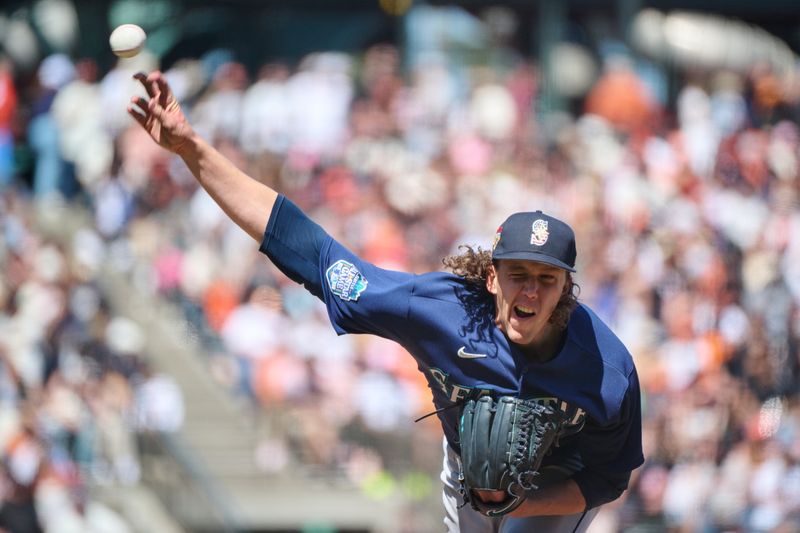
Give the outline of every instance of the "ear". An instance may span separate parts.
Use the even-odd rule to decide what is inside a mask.
[[[486,287],[489,293],[497,296],[497,285],[496,287],[497,280],[497,276],[495,268],[493,264],[488,267],[487,271],[486,282]]]

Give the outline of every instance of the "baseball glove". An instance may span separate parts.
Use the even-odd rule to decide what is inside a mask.
[[[533,482],[541,463],[551,446],[555,443],[566,418],[562,412],[535,402],[508,396],[501,397],[496,402],[488,395],[475,400],[469,400],[465,405],[460,419],[459,430],[461,453],[461,491],[465,504],[470,503],[473,508],[489,517],[503,516],[520,506],[526,497],[526,491],[538,488]],[[493,491],[506,497],[501,501],[483,501],[473,491]]]

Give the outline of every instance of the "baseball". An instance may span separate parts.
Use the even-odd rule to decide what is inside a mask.
[[[135,57],[142,49],[146,39],[146,35],[143,29],[137,25],[133,24],[123,24],[114,29],[110,36],[109,41],[110,47],[113,53],[119,57],[124,58]]]

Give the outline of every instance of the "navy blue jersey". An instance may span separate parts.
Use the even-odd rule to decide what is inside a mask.
[[[459,452],[457,428],[458,405],[467,398],[488,394],[495,396],[510,395],[546,402],[570,414],[570,426],[556,451],[544,462],[549,465],[577,454],[584,468],[572,477],[580,487],[590,508],[616,498],[625,488],[631,471],[642,464],[639,384],[631,356],[616,335],[585,305],[580,304],[570,317],[564,344],[557,356],[545,363],[531,362],[494,324],[494,303],[488,292],[456,275],[438,272],[418,275],[387,270],[365,262],[328,235],[282,195],[272,211],[261,249],[287,276],[300,283],[324,302],[336,333],[368,333],[394,340],[412,354],[428,382],[445,436],[452,447]]]

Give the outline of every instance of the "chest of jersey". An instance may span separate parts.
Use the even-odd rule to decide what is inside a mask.
[[[424,306],[417,306],[422,311],[414,322],[417,326],[412,342],[407,347],[413,355],[427,378],[437,404],[454,402],[488,393],[495,395],[519,395],[525,362],[515,355],[507,340],[492,322],[470,316],[461,306],[441,301],[427,301]]]
[[[413,317],[414,331],[411,342],[406,342],[406,346],[416,359],[429,384],[435,405],[440,409],[483,395],[501,396],[509,395],[538,400],[566,413],[571,417],[573,426],[577,429],[582,425],[585,414],[574,394],[575,384],[569,384],[568,375],[563,375],[566,369],[560,369],[561,380],[554,380],[549,370],[528,360],[523,353],[514,347],[497,327],[489,313],[470,313],[470,308],[460,301],[426,300],[414,306],[419,313]]]

